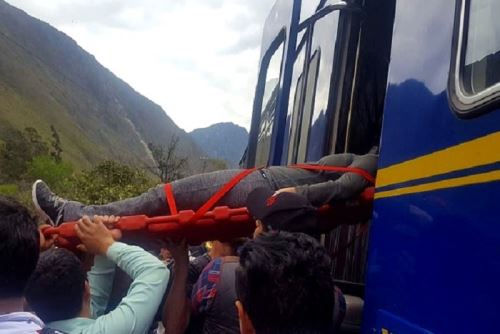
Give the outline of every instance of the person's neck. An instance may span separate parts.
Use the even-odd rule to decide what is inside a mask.
[[[91,318],[90,305],[90,303],[85,303],[82,308],[78,316],[81,318]]]
[[[0,315],[7,314],[15,312],[20,312],[24,311],[23,307],[24,303],[24,298],[22,297],[15,297],[11,298],[8,298],[0,299]]]

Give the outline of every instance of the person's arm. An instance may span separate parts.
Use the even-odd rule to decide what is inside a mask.
[[[370,184],[360,175],[348,172],[341,175],[338,179],[310,185],[299,186],[295,188],[297,193],[304,196],[310,201],[312,205],[319,206],[335,200],[343,200],[351,198],[359,193]],[[376,175],[377,161],[377,155],[369,154],[368,155],[360,156],[351,155],[353,158],[349,166],[363,169],[367,171],[372,175]],[[338,160],[332,161],[334,156],[330,156],[333,157],[329,160],[320,161],[323,165],[342,166]]]
[[[169,273],[164,264],[153,256],[139,247],[135,246],[130,246],[116,242],[109,249],[106,257],[114,262],[133,279],[132,283],[127,295],[113,311],[96,319],[92,329],[89,329],[89,333],[101,332],[104,333],[145,333],[151,325],[165,291],[168,280]]]
[[[91,301],[91,317],[96,318],[104,314],[107,308],[114,279],[116,264],[102,255],[95,256],[92,261],[92,255],[86,253],[86,258],[90,258],[90,262],[88,266],[93,265],[87,274],[87,278],[90,286]],[[118,219],[118,217],[110,216],[104,216],[100,217],[95,217],[105,225],[113,225]],[[87,251],[86,247],[82,244],[77,247],[84,251]],[[119,239],[120,235],[115,235],[112,231],[113,239]],[[89,217],[84,217],[83,219],[90,222]]]
[[[103,315],[106,311],[112,289],[114,279],[116,264],[104,256],[94,256],[94,263],[91,269],[87,274],[87,278],[89,283],[91,296],[91,315],[93,319]]]
[[[318,161],[312,163],[317,165],[330,166],[345,167],[351,164],[355,155],[347,153],[343,153],[341,154],[335,154],[326,156],[322,158]],[[306,184],[305,186],[289,187],[279,189],[273,194],[276,195],[283,192],[298,193],[302,195],[307,197],[306,193],[308,189]]]
[[[174,275],[173,282],[168,294],[162,316],[162,320],[166,334],[180,334],[184,333],[188,325],[190,316],[190,307],[188,298],[186,296],[186,286],[188,278],[189,265],[188,250],[186,240],[182,240],[179,244],[174,244],[170,241],[168,248],[174,259]]]
[[[169,273],[163,263],[139,247],[126,245],[122,243],[114,241],[110,231],[98,220],[94,223],[82,219],[77,225],[76,229],[79,237],[85,246],[88,252],[101,256],[105,255],[107,259],[115,263],[130,276],[133,280],[127,295],[114,310],[105,315],[98,317],[93,324],[86,328],[84,333],[145,333],[151,325],[167,284]]]

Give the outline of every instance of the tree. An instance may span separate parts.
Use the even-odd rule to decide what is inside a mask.
[[[50,127],[52,134],[52,139],[51,144],[52,150],[50,154],[55,161],[59,163],[63,160],[62,159],[61,155],[63,151],[61,144],[60,137],[58,133],[53,125],[50,126]]]
[[[139,195],[144,192],[153,185],[153,182],[141,171],[132,167],[120,164],[114,161],[104,161],[94,168],[84,172],[74,178],[73,183],[73,188],[68,196],[79,201],[90,204],[103,204]]]
[[[47,144],[41,137],[36,129],[32,127],[26,127],[24,130],[24,136],[27,142],[29,143],[31,156],[33,157],[45,155],[48,155],[49,151],[49,149]]]
[[[73,169],[70,163],[63,161],[57,162],[51,157],[47,155],[40,155],[35,157],[34,157],[28,166],[27,175],[29,178],[30,183],[35,180],[40,179],[44,180],[51,188],[57,192],[64,192],[68,186],[70,179],[73,174]]]
[[[147,167],[148,170],[160,178],[161,182],[166,183],[184,177],[188,161],[187,157],[181,157],[176,154],[179,141],[179,137],[173,134],[167,146],[157,145],[149,142],[148,147],[152,154],[155,164],[153,167]]]
[[[8,129],[3,135],[4,143],[0,148],[0,179],[9,182],[20,180],[26,172],[28,165],[32,158],[31,149],[30,144],[21,131],[13,129]]]
[[[212,166],[212,169],[213,171],[229,169],[228,168],[227,162],[222,159],[211,159],[209,160]]]
[[[199,158],[202,160],[202,173],[211,172],[215,171],[228,169],[228,167],[227,162],[221,159],[210,158],[206,157]]]

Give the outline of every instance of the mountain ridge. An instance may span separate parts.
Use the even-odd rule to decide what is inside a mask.
[[[45,139],[50,138],[50,126],[54,125],[60,135],[65,158],[82,167],[87,167],[105,159],[112,159],[135,166],[153,163],[151,155],[146,144],[152,142],[158,145],[166,145],[175,136],[180,137],[178,154],[189,158],[190,172],[198,172],[201,167],[201,158],[206,156],[185,131],[178,127],[160,106],[142,95],[96,60],[94,56],[83,49],[69,36],[46,23],[0,0],[0,124],[0,140],[2,140],[2,128],[22,129],[34,126]]]
[[[248,133],[246,129],[231,122],[223,122],[221,123],[217,123],[204,128],[195,129],[189,133],[192,139],[207,153],[213,158],[225,160],[229,168],[237,168],[240,160],[246,148],[248,140]]]

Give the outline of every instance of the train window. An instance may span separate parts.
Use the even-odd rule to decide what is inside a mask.
[[[304,35],[304,47],[300,49],[294,65],[294,71],[292,77],[292,88],[289,101],[289,107],[287,121],[289,127],[285,162],[289,164],[320,159],[325,153],[325,141],[327,137],[328,123],[326,116],[332,81],[332,75],[335,58],[335,51],[340,11],[334,11],[311,23]]]
[[[288,138],[286,138],[285,143],[288,143],[288,150],[287,155],[285,158],[288,165],[296,162],[295,151],[296,143],[298,140],[297,136],[298,134],[297,129],[299,121],[300,112],[300,108],[302,97],[303,75],[305,55],[306,48],[302,47],[296,57],[293,70],[291,88],[290,90],[287,119],[287,126],[289,126],[288,134]]]
[[[450,82],[449,89],[450,101],[455,111],[462,116],[472,116],[492,110],[500,106],[500,20],[496,17],[500,10],[500,2],[496,0],[463,0],[457,2],[457,17],[455,25],[455,33],[453,46],[454,50],[454,55],[450,71]]]
[[[315,1],[303,1],[301,6],[301,10],[300,19],[301,22],[308,18],[313,14],[314,14],[320,3],[321,2],[317,0]]]
[[[326,153],[325,151],[328,127],[328,123],[326,115],[330,98],[329,99],[332,83],[332,73],[335,60],[335,49],[338,33],[339,18],[340,12],[335,11],[317,21],[314,26],[314,30],[312,42],[313,49],[321,50],[321,55],[318,65],[320,69],[318,75],[312,112],[308,121],[310,129],[308,134],[307,149],[305,160],[314,161],[318,160]]]
[[[500,13],[500,2],[491,0],[484,1],[472,1],[470,10],[464,69],[463,77],[464,87],[467,93],[472,94],[476,94],[500,82],[500,22],[497,18],[497,14]]]
[[[310,58],[309,63],[306,87],[305,88],[304,105],[300,125],[299,146],[298,144],[297,162],[304,162],[306,159],[306,152],[311,122],[312,113],[314,106],[314,99],[315,101],[317,83],[321,53],[318,48]]]
[[[262,108],[260,120],[260,124],[257,142],[255,166],[267,165],[270,153],[271,147],[272,134],[274,122],[275,111],[278,97],[280,80],[284,48],[284,42],[283,40],[275,50],[268,64],[265,81],[265,85],[262,103]]]

